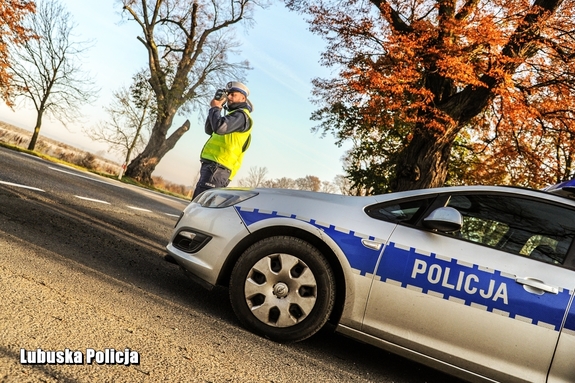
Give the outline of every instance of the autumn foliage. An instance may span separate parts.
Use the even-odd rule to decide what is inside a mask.
[[[35,3],[32,1],[18,0],[0,0],[0,95],[6,102],[10,104],[11,79],[8,71],[11,61],[10,62],[9,46],[12,44],[18,44],[23,42],[32,37],[33,33],[22,26],[22,22],[26,15],[35,11]]]
[[[321,122],[319,129],[333,132],[340,141],[352,139],[354,145],[349,157],[347,169],[355,183],[374,192],[432,187],[449,183],[506,183],[538,187],[575,176],[575,0],[499,0],[435,1],[427,0],[399,1],[371,0],[366,2],[353,0],[288,0],[287,7],[310,16],[310,30],[324,37],[328,45],[321,62],[340,71],[334,79],[314,79],[314,94],[320,108],[312,117]]]

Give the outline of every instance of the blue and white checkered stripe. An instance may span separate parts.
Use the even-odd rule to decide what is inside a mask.
[[[560,329],[571,295],[570,291],[560,288],[558,294],[549,294],[539,295],[528,293],[521,284],[515,282],[515,276],[498,271],[440,256],[434,253],[425,253],[413,248],[406,248],[390,243],[386,248],[376,275],[384,282],[465,305],[557,331]]]
[[[566,320],[562,333],[571,334],[569,335],[575,336],[575,302],[572,302],[572,304],[569,312],[567,316]]]
[[[571,296],[571,291],[560,288],[558,294],[550,294],[538,295],[529,293],[519,284],[515,282],[514,276],[473,264],[469,264],[433,253],[428,253],[391,243],[385,247],[381,262],[375,274],[379,281],[427,294],[443,299],[557,331],[559,330]],[[381,251],[366,248],[360,240],[367,239],[385,242],[381,239],[297,215],[256,209],[247,209],[236,206],[236,210],[248,226],[265,219],[278,217],[294,219],[306,222],[320,229],[334,240],[342,250],[355,272],[360,275],[373,275]],[[565,332],[575,336],[575,305],[571,309],[564,327]]]

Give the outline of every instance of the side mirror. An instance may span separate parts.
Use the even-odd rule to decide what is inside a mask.
[[[423,223],[425,227],[436,230],[440,232],[448,233],[458,231],[462,228],[463,223],[463,219],[459,211],[454,208],[450,207],[440,207],[431,212],[431,214],[425,218],[424,217]]]

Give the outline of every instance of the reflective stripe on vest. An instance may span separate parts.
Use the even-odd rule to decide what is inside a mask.
[[[244,154],[249,146],[251,138],[251,130],[253,126],[253,122],[250,113],[246,108],[241,110],[246,114],[250,128],[244,132],[234,132],[227,134],[221,135],[213,133],[205,144],[201,154],[201,158],[216,162],[231,170],[230,179],[231,181],[241,166]],[[227,114],[235,113],[238,110],[234,110]]]

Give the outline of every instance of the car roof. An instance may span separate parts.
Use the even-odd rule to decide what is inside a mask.
[[[560,193],[514,186],[464,185],[466,186],[451,186],[395,192],[370,196],[349,196],[338,194],[289,189],[263,188],[252,189],[260,193],[268,195],[289,196],[298,198],[313,199],[351,205],[367,205],[399,199],[430,195],[450,193],[467,193],[471,192],[484,193],[495,193],[510,194],[532,198],[540,199],[552,202],[570,205],[575,207],[575,201],[570,193]]]
[[[487,193],[498,193],[520,195],[533,198],[538,198],[563,203],[567,203],[575,206],[575,200],[568,198],[564,198],[567,196],[551,193],[546,191],[514,186],[497,186],[475,185],[469,186],[452,186],[424,189],[412,190],[408,191],[391,193],[374,196],[376,198],[381,201],[400,198],[403,197],[412,197],[436,194],[453,193],[466,193],[470,192]]]

